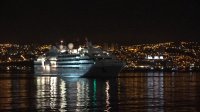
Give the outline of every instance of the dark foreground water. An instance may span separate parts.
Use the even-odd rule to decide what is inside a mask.
[[[104,79],[70,78],[63,78],[56,76],[35,76],[31,74],[0,74],[0,112],[5,111],[73,111],[87,112],[88,111],[96,112],[103,111],[120,111],[124,112],[139,111],[158,112],[184,111],[188,112],[189,111],[195,112],[196,111],[200,111],[200,73],[121,73],[120,76],[124,76],[113,79]]]

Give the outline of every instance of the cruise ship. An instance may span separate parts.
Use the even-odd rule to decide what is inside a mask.
[[[38,57],[34,62],[34,70],[35,74],[49,74],[60,75],[63,77],[116,77],[123,67],[124,63],[118,60],[117,60],[115,56],[106,51],[104,51],[98,47],[95,47],[88,43],[83,47],[80,47],[76,49],[72,48],[75,46],[71,43],[69,43],[67,47],[63,45],[63,41],[61,41],[61,45],[57,47],[53,46],[49,51],[41,56]]]

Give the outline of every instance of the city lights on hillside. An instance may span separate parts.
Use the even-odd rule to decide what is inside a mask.
[[[197,42],[182,42],[178,43],[172,42],[165,42],[167,43],[147,44],[134,45],[126,46],[120,46],[117,44],[110,44],[110,45],[105,43],[102,45],[95,45],[97,46],[104,49],[104,50],[109,52],[115,54],[117,58],[125,62],[126,64],[125,69],[132,70],[140,69],[157,70],[200,70],[200,44]],[[38,56],[43,54],[50,49],[53,45],[39,45],[37,46],[29,45],[7,44],[0,44],[0,63],[15,62],[28,61],[32,61]],[[67,46],[67,43],[64,43],[61,39],[60,43],[61,42],[63,46]],[[72,52],[76,52],[78,51],[74,51]]]

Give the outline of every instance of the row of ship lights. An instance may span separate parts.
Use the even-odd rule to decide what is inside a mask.
[[[73,49],[74,46],[73,43],[69,43],[68,45],[69,53],[72,54],[76,54],[80,52],[80,51],[84,48],[80,47],[77,49]],[[48,72],[50,69],[50,65],[46,64],[48,65],[43,64],[45,63],[45,58],[43,58],[41,59],[43,68],[47,70]],[[59,51],[62,53],[66,52],[66,49],[64,45],[63,44],[63,40],[60,41],[61,45],[59,47]],[[56,60],[57,60],[55,57],[54,61],[49,62],[51,63],[51,66],[52,64],[55,68],[56,66]],[[85,53],[81,54],[81,55],[85,55],[83,54]],[[76,58],[78,58],[77,56]]]

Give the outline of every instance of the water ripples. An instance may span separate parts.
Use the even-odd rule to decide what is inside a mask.
[[[197,73],[151,73],[124,73],[120,74],[120,77],[113,79],[71,78],[64,78],[53,75],[54,76],[36,76],[29,74],[0,74],[0,111],[81,111],[79,112],[86,111],[104,111],[108,112],[115,111],[121,111],[126,112],[135,111],[161,111],[159,112],[168,111],[198,111],[200,108],[198,105],[200,102],[200,75]]]

